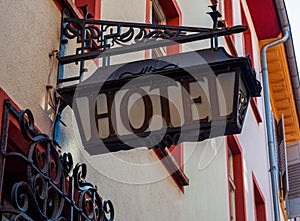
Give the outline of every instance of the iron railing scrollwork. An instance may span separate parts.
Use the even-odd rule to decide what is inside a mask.
[[[79,163],[74,167],[71,153],[60,154],[50,138],[45,134],[39,133],[35,128],[33,115],[30,110],[17,111],[9,100],[5,100],[2,123],[0,165],[1,193],[0,220],[4,218],[17,221],[43,221],[50,220],[61,221],[66,220],[105,221],[112,221],[114,218],[114,209],[111,201],[102,199],[97,192],[97,188],[93,184],[86,182],[87,166],[83,163]],[[23,138],[30,143],[27,153],[12,151],[8,145],[9,113],[18,120],[21,133]],[[12,164],[21,161],[26,165],[25,174],[19,174],[17,179],[14,174],[10,175],[6,167],[8,163]],[[8,189],[12,194],[7,194]]]

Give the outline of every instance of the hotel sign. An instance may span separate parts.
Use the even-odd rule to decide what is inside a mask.
[[[57,90],[66,102],[71,105],[74,111],[82,140],[86,150],[93,154],[97,154],[112,151],[125,150],[138,147],[165,147],[187,141],[194,142],[218,136],[240,133],[250,98],[260,94],[260,86],[255,77],[255,73],[252,69],[248,58],[235,58],[227,54],[222,47],[217,50],[209,49],[163,57],[156,60],[152,59],[140,61],[98,69],[89,79],[75,86],[66,87]]]

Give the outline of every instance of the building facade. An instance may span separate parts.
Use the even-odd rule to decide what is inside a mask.
[[[299,151],[300,132],[299,127],[299,78],[293,48],[290,32],[283,1],[263,0],[219,0],[217,8],[222,14],[218,21],[227,27],[245,25],[249,28],[241,33],[219,37],[218,47],[224,47],[229,54],[235,57],[244,57],[249,55],[256,73],[256,79],[262,84],[262,95],[264,94],[263,61],[261,51],[266,44],[283,38],[282,43],[266,50],[270,97],[253,97],[249,102],[241,134],[214,137],[212,132],[205,140],[198,142],[185,142],[165,149],[144,147],[101,154],[92,154],[85,146],[72,105],[64,105],[64,100],[57,91],[71,84],[62,80],[76,76],[80,73],[80,81],[84,82],[97,71],[109,70],[110,66],[204,49],[211,47],[211,39],[195,41],[184,44],[142,50],[115,56],[108,53],[83,62],[65,64],[59,59],[72,54],[81,45],[70,37],[67,42],[62,36],[64,18],[84,19],[85,14],[79,6],[88,5],[87,9],[96,20],[175,26],[212,28],[214,23],[207,13],[212,11],[208,6],[217,2],[206,0],[196,1],[174,0],[40,0],[14,1],[0,0],[0,9],[3,49],[0,53],[1,111],[1,174],[2,178],[1,191],[1,220],[97,220],[98,205],[107,216],[105,220],[233,220],[241,221],[284,220],[293,219],[300,215],[298,174],[300,158]],[[70,170],[60,177],[65,183],[55,184],[55,177],[51,176],[54,172],[41,173],[47,189],[38,191],[26,200],[24,194],[17,200],[4,191],[12,192],[17,196],[15,183],[23,182],[36,185],[29,176],[39,177],[33,173],[28,173],[31,167],[31,143],[46,146],[51,144],[51,148],[61,155],[71,152],[74,162],[84,162],[87,167],[87,173]],[[268,124],[266,116],[265,99],[270,99],[273,117],[274,150],[270,152],[270,137],[267,133]],[[35,119],[34,130],[28,122],[24,129],[30,129],[28,141],[24,141],[22,122],[31,120],[29,112],[20,112],[26,109],[30,109]],[[41,206],[45,209],[38,219],[30,206],[39,207],[44,191],[50,200]],[[27,163],[10,160],[8,156],[10,152],[19,152],[28,157]],[[64,169],[68,161],[67,157],[61,157],[61,161],[53,156],[49,156],[49,162],[58,160]],[[100,197],[92,190],[80,198],[80,194],[86,190],[82,186],[96,187]],[[5,110],[7,99],[14,108],[10,109],[11,117],[5,117]],[[65,187],[64,191],[55,198],[50,190]],[[70,182],[73,178],[83,185],[72,188]],[[134,45],[133,41],[126,41],[130,34],[123,36],[123,44]],[[65,200],[55,207],[51,203],[64,196]],[[47,140],[44,136],[41,142],[34,139],[40,134],[48,134]],[[110,199],[114,208],[114,214],[109,213],[110,202],[103,199]],[[91,42],[93,48],[84,52],[90,52],[95,49],[97,42]],[[73,197],[75,205],[69,202],[69,195]],[[91,129],[85,136],[93,136]],[[88,71],[82,72],[81,63]],[[175,104],[177,99],[175,93],[172,99]],[[114,34],[116,29],[111,28],[110,35]],[[4,128],[6,118],[9,126]],[[81,112],[80,116],[85,116],[87,112]],[[88,218],[89,211],[95,212]],[[139,119],[138,111],[134,118]],[[26,213],[17,218],[17,214]],[[75,25],[68,30],[76,29]],[[83,117],[84,122],[90,120]]]

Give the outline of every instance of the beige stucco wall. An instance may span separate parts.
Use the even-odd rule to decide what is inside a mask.
[[[0,0],[0,7],[1,32],[0,39],[1,45],[0,58],[0,85],[17,103],[22,108],[30,108],[34,114],[38,126],[44,131],[48,133],[50,129],[51,122],[45,109],[46,86],[48,75],[50,71],[52,61],[49,57],[49,53],[54,49],[58,49],[59,45],[60,19],[60,13],[53,2],[48,0],[36,0],[16,1]],[[55,78],[57,64],[55,59],[53,74]]]
[[[251,107],[248,107],[247,115],[242,133],[238,137],[243,150],[244,173],[246,208],[246,212],[247,220],[255,220],[255,207],[253,192],[253,182],[252,173],[256,177],[266,202],[267,214],[267,219],[271,221],[273,216],[272,211],[270,184],[270,177],[268,171],[268,161],[265,137],[265,127],[263,123],[258,124],[255,118]],[[189,25],[210,27],[211,25],[210,17],[204,14],[211,9],[206,7],[209,5],[209,1],[198,1],[194,3],[192,8],[185,0],[178,0],[178,2],[181,7],[183,18],[183,25]],[[249,27],[252,33],[253,55],[252,61],[256,70],[258,80],[261,80],[259,53],[258,43],[253,24],[247,7],[245,5],[244,9],[249,22]],[[240,6],[240,1],[234,0],[233,4],[234,20],[235,25],[241,25],[241,19],[240,10],[245,4],[244,0]],[[242,34],[235,35],[235,44],[237,51],[240,56],[243,56],[243,43]],[[209,42],[197,43],[192,44],[190,47],[195,48],[209,47]],[[262,98],[258,98],[257,103],[258,108],[262,117],[264,117]],[[221,199],[224,207],[229,207],[228,202],[228,196],[225,194],[223,199]],[[221,40],[219,45],[228,48],[225,42]],[[213,180],[209,179],[208,183],[211,184]],[[220,167],[222,163],[220,160],[218,163]],[[225,220],[224,218],[220,220]]]
[[[186,158],[185,167],[185,172],[190,180],[190,185],[184,188],[184,194],[178,187],[152,151],[142,148],[129,151],[97,156],[92,157],[84,154],[82,159],[90,166],[89,171],[89,180],[98,185],[99,191],[103,196],[112,200],[116,210],[116,220],[189,220],[229,220],[228,190],[226,170],[226,147],[224,137],[205,141],[196,145],[191,143],[185,145],[184,149]]]
[[[72,151],[75,161],[79,160],[88,164],[88,180],[97,185],[100,195],[113,201],[115,208],[116,216],[115,220],[212,220],[229,220],[229,207],[226,156],[226,146],[224,137],[209,140],[195,144],[187,143],[184,148],[185,154],[185,172],[190,180],[190,185],[185,188],[184,193],[180,190],[153,152],[143,148],[129,151],[97,156],[90,156],[84,151],[77,134],[76,126],[71,109],[67,108],[63,114],[63,120],[69,127],[61,129],[61,143],[64,151]],[[60,18],[61,14],[52,0],[34,0],[18,1],[0,0],[0,10],[1,30],[0,41],[3,45],[0,54],[0,85],[21,108],[29,108],[33,111],[38,127],[47,134],[51,126],[51,121],[45,108],[46,84],[52,61],[48,56],[49,52],[59,47]],[[252,111],[249,107],[243,133],[238,137],[243,147],[245,188],[247,212],[247,220],[254,220],[254,210],[252,176],[252,172],[257,179],[263,192],[266,202],[268,219],[271,220],[271,203],[267,158],[264,124],[257,124]],[[141,22],[145,22],[145,1],[137,0],[120,1],[116,0],[102,0],[101,14],[103,19]],[[194,1],[192,6],[190,1],[178,0],[183,16],[183,25],[211,27],[211,21],[207,14],[209,1]],[[185,50],[202,48],[208,46],[208,41],[189,44]],[[255,66],[259,71],[259,60],[255,58]],[[263,110],[260,98],[258,102],[259,109]],[[56,75],[57,61],[52,75]],[[258,49],[254,49],[255,55],[258,56]],[[226,45],[221,39],[220,44]]]
[[[101,19],[106,20],[126,22],[136,22],[145,23],[146,17],[146,1],[140,0],[126,0],[122,1],[116,0],[101,0]],[[135,52],[129,53],[125,55],[115,56],[111,57],[110,64],[120,64],[133,61],[139,60],[145,56],[144,50],[139,52]]]
[[[211,2],[207,0],[199,1],[193,1],[193,3],[183,0],[177,0],[177,2],[181,10],[182,14],[182,25],[186,26],[212,28],[213,24],[211,19],[209,15],[205,13],[212,11],[211,10],[208,6],[211,5]],[[182,48],[183,51],[189,51],[194,49],[209,48],[210,46],[210,40],[208,39],[209,40],[205,40],[188,43],[183,45]],[[222,37],[220,38],[219,39],[219,46],[225,47],[226,48],[227,46],[223,37]]]

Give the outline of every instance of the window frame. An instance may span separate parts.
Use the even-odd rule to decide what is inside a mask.
[[[89,11],[94,17],[94,19],[100,19],[101,17],[101,4],[102,0],[53,0],[53,1],[57,7],[62,13],[65,8],[67,8],[68,9],[72,16],[82,19],[83,17],[82,13],[78,7],[86,5],[89,5]]]
[[[230,148],[228,148],[227,153],[228,153],[227,155],[228,177],[229,194],[230,212],[230,218],[234,220],[236,220],[236,215],[235,198],[235,193],[236,187],[234,181],[234,168],[233,159],[233,155]],[[233,218],[234,216],[234,219]]]
[[[250,56],[250,58],[253,58],[253,44],[251,31],[249,27],[249,23],[246,17],[245,11],[241,3],[241,12],[242,24],[248,27],[248,29],[247,30],[243,32],[243,50],[245,57],[248,53]],[[253,68],[253,64],[252,62],[252,66]]]
[[[244,32],[243,33],[243,45],[244,55],[249,54],[251,59],[253,59],[254,58],[253,53],[253,46],[252,33],[249,27],[249,23],[246,16],[245,10],[243,6],[243,4],[241,4],[241,12],[242,24],[247,26],[249,28]],[[257,105],[257,98],[255,97],[256,98],[251,98],[250,103],[251,108],[254,114],[256,120],[258,124],[262,122],[262,118],[259,110]],[[252,67],[254,67],[254,63],[252,61]]]
[[[240,144],[237,137],[235,135],[231,135],[226,137],[226,149],[227,147],[226,155],[227,153],[226,160],[228,161],[228,156],[229,150],[231,151],[233,160],[233,172],[234,176],[235,192],[235,216],[236,220],[241,221],[246,221],[246,202],[244,180],[243,154],[241,145]],[[230,191],[230,187],[229,178],[227,182],[228,188],[228,193],[229,209],[230,217],[232,217],[231,210],[232,212],[231,203]],[[227,170],[228,176],[226,177],[229,177],[229,172],[228,163],[227,161]]]
[[[93,15],[95,20],[99,20],[101,17],[101,0],[75,0],[75,3],[76,7],[80,7],[86,5],[90,6],[89,7],[89,12]]]
[[[265,221],[266,219],[266,208],[265,199],[257,181],[257,180],[253,172],[252,171],[253,189],[253,199],[255,206],[254,204],[255,220],[258,221]]]
[[[150,11],[151,9],[150,16],[150,21],[149,21],[151,24],[166,25],[167,19],[166,15],[162,7],[159,2],[159,0],[150,0],[151,4]],[[167,54],[167,47],[162,47],[158,48],[154,48],[150,50],[150,57],[152,58],[156,58],[164,56],[168,55]]]
[[[177,3],[177,0],[157,0],[160,4],[166,16],[166,25],[173,26],[181,26],[182,24],[182,14],[180,9]],[[167,47],[167,55],[176,54],[180,53],[182,49],[180,44],[176,45],[170,46]],[[145,23],[149,23],[151,19],[151,8],[152,6],[151,1],[153,0],[146,0],[146,12]],[[149,58],[149,51],[146,51],[145,56],[145,58]]]

